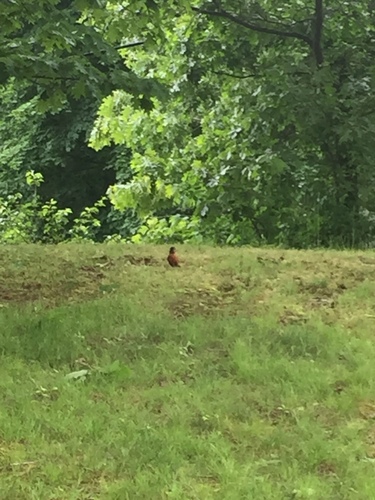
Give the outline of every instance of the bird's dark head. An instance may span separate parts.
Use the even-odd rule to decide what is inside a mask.
[[[172,254],[174,254],[176,252],[176,248],[172,246],[173,247],[170,247],[169,253]]]

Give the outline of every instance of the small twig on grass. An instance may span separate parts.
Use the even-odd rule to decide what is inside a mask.
[[[23,462],[16,462],[9,464],[9,465],[13,467],[19,466],[34,465],[38,463],[37,461],[25,461]]]

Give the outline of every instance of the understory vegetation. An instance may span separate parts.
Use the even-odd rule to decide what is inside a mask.
[[[80,243],[51,246],[27,245],[0,247],[1,406],[0,411],[0,492],[3,500],[170,499],[229,499],[258,498],[273,499],[371,499],[375,490],[374,462],[375,458],[375,372],[373,343],[375,255],[371,252],[297,251],[216,248],[180,246],[181,268],[168,268],[164,246],[93,245]]]

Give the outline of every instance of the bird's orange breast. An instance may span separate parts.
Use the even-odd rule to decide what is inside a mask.
[[[177,255],[175,254],[169,254],[167,258],[169,264],[173,267],[177,267],[179,264],[179,260]]]

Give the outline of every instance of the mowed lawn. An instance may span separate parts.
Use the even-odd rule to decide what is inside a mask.
[[[182,262],[181,268],[171,269],[166,262],[167,246],[144,246],[71,244],[54,246],[2,246],[0,252],[0,500],[177,499],[259,500],[298,499],[375,499],[375,252],[301,251],[244,248],[238,249],[176,246]]]

